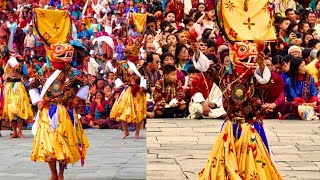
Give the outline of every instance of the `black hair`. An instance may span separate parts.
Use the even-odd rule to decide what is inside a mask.
[[[166,43],[167,41],[169,36],[174,36],[176,39],[178,44],[179,40],[176,34],[169,34],[166,38]]]
[[[302,59],[305,59],[309,57],[312,50],[311,48],[306,48],[302,50]]]
[[[155,55],[160,56],[160,55],[154,52],[151,52],[147,54],[146,61],[148,63],[152,63],[153,61],[153,56]]]
[[[198,3],[197,7],[196,8],[198,11],[198,7],[201,5],[204,5],[205,6],[205,10],[206,12],[206,8],[207,8],[205,4],[203,3]]]
[[[316,56],[319,57],[320,57],[320,50],[318,50]]]
[[[191,17],[186,17],[183,21],[184,24],[186,25],[190,23],[191,21],[192,23],[192,21]]]
[[[294,9],[290,8],[289,8],[285,10],[285,15],[287,16],[288,15],[290,11],[294,11]]]
[[[302,28],[303,30],[304,24],[308,24],[309,25],[307,21],[301,20],[298,24],[298,30],[300,31]]]
[[[170,52],[169,51],[169,49],[171,45],[167,44],[164,44],[162,47],[162,53]]]
[[[166,57],[168,57],[168,56],[173,58],[174,60],[174,56],[169,52],[166,52],[162,54],[160,58],[161,60],[161,64],[163,64]]]
[[[313,28],[311,28],[307,30],[307,34],[313,35],[311,34],[313,33],[317,30]],[[320,1],[319,0],[319,2],[320,2]]]
[[[295,57],[291,55],[288,55],[284,56],[281,60],[281,64],[287,63],[291,63],[289,62]]]
[[[182,49],[185,48],[188,50],[188,49],[185,45],[181,44],[177,44],[175,52],[175,62],[177,65],[180,59],[179,58],[179,54]]]
[[[302,59],[298,58],[293,58],[290,62],[290,70],[289,68],[288,74],[292,83],[295,84],[297,79],[298,79],[299,73],[299,67],[303,61]]]
[[[318,42],[319,44],[320,42],[320,40],[318,39],[312,39],[308,41],[307,47],[312,48],[314,48]]]
[[[195,23],[202,15],[202,12],[199,11],[197,12],[196,13],[194,16]]]
[[[173,65],[167,65],[163,67],[163,75],[166,75],[172,72],[176,71],[176,67]]]
[[[176,17],[175,12],[171,11],[170,11],[166,13],[165,12],[165,17],[169,16],[167,15],[171,13],[175,15]]]
[[[217,45],[215,41],[210,39],[209,38],[206,42],[207,44],[208,49],[209,48],[214,47],[216,53],[217,49]]]
[[[161,31],[164,31],[166,28],[167,27],[171,26],[171,23],[169,21],[165,20],[163,21],[161,21],[160,26]]]
[[[152,23],[152,22],[156,23],[156,18],[153,16],[147,16],[146,23],[147,24]]]
[[[283,57],[280,55],[275,55],[277,56],[273,56],[272,59],[272,64],[274,65],[279,64],[283,65],[281,60],[282,60]]]
[[[202,38],[204,39],[208,39],[211,33],[212,33],[212,29],[208,28],[207,28],[203,31]]]
[[[106,98],[105,97],[103,90],[99,89],[96,91],[96,96],[98,93],[102,95],[102,99]]]

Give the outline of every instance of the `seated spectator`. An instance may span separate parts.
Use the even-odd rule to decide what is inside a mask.
[[[288,102],[291,102],[297,105],[306,105],[314,107],[316,107],[317,101],[317,97],[318,91],[315,85],[314,79],[310,76],[311,75],[306,74],[305,66],[305,62],[302,60],[297,58],[293,58],[290,63],[289,77],[286,79],[286,83],[288,90],[287,94],[287,98]]]
[[[198,70],[192,65],[188,67],[188,75],[190,79],[190,92],[192,97],[189,106],[190,118],[194,119],[194,118],[198,119],[199,118],[218,118],[223,116],[227,114],[226,113],[222,104],[222,96],[223,96],[222,92],[218,86],[211,80],[203,78],[206,77]]]
[[[302,56],[302,51],[300,47],[295,45],[291,46],[288,50],[288,54],[293,56],[297,58],[301,58]]]
[[[160,70],[163,70],[163,66],[164,67],[167,65],[176,65],[174,64],[175,62],[174,57],[170,52],[166,52],[162,54],[161,57],[161,66]],[[177,79],[181,81],[182,82],[186,81],[185,80],[185,76],[183,72],[181,70],[177,69]]]
[[[273,57],[272,58],[272,72],[274,72],[281,76],[281,75],[283,72],[283,66],[281,61],[282,57],[283,56],[277,55]]]
[[[108,103],[108,105],[110,108],[111,109],[113,105],[115,100],[113,92],[113,86],[109,84],[108,84],[104,87],[104,91],[103,89],[105,99]],[[106,121],[108,125],[108,128],[111,129],[119,129],[121,127],[121,123],[117,121],[113,120],[108,117],[107,117]]]
[[[270,69],[271,73],[271,77],[270,81],[266,84],[257,84],[256,87],[256,91],[260,92],[261,98],[263,100],[263,104],[262,107],[266,114],[265,115],[267,119],[273,119],[280,118],[280,119],[284,118],[288,115],[293,113],[297,113],[297,107],[292,104],[288,102],[285,102],[284,79],[280,76],[281,75]],[[271,60],[267,59],[263,61],[267,68],[271,68],[272,64]],[[284,116],[281,115],[283,114]]]
[[[108,128],[107,118],[108,118],[110,113],[111,107],[109,103],[105,98],[104,92],[101,90],[97,90],[97,92],[91,104],[90,110],[90,114],[84,119],[81,120],[83,120],[82,123],[84,126],[85,127],[89,127],[93,128],[104,129]]]
[[[180,82],[182,81],[177,80],[177,74],[176,67],[172,65],[166,65],[163,69],[163,75],[164,77],[156,82],[154,93],[153,95],[155,103],[155,116],[158,117],[172,117],[176,116],[181,117],[185,116],[186,104],[184,100],[185,95],[184,91],[182,87],[184,85]]]

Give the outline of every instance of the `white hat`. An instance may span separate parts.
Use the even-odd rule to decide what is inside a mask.
[[[90,50],[89,54],[92,55],[94,55],[94,50]]]

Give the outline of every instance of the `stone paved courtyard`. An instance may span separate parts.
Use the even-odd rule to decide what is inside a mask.
[[[116,179],[146,179],[146,146],[145,131],[143,130],[141,134],[144,138],[137,140],[134,139],[134,132],[125,140],[121,140],[122,131],[118,130],[100,130],[90,129],[92,130],[85,130],[91,146],[89,149],[87,157],[84,167],[81,167],[80,162],[79,162],[74,165],[68,165],[68,168],[65,172],[65,180],[74,179],[97,180]],[[30,156],[33,138],[31,131],[24,131],[27,139],[8,139],[10,131],[0,131],[4,137],[0,137],[0,180],[46,180],[50,175],[50,171],[48,165],[45,163],[37,163],[30,161]]]
[[[222,124],[223,120],[199,120],[177,119],[149,119],[147,126],[147,163],[147,180],[153,180],[158,179],[179,180],[188,179],[193,180],[197,180],[197,173],[205,166],[209,153]],[[284,179],[292,180],[297,179],[320,179],[320,121],[284,120],[286,121],[272,120],[264,120],[265,128],[273,154],[273,158],[276,166],[279,170]]]

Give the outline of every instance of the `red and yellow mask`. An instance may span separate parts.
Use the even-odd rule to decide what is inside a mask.
[[[229,44],[230,52],[230,59],[234,67],[234,68],[239,75],[250,71],[252,74],[253,70],[257,68],[257,63],[256,59],[259,53],[263,51],[265,46],[263,42],[257,41],[253,43],[251,42],[245,41],[243,42],[235,42],[233,45]]]

